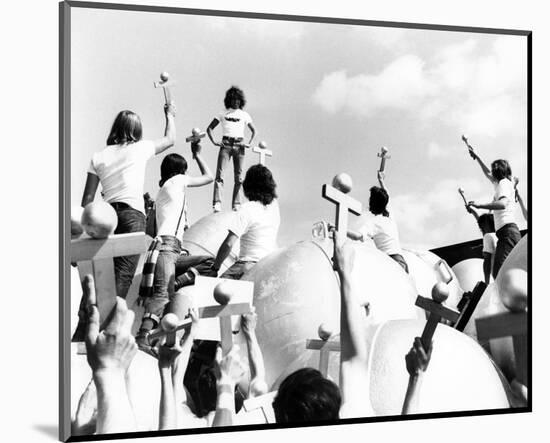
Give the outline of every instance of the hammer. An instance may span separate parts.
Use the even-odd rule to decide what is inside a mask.
[[[154,87],[157,88],[163,88],[165,99],[165,103],[167,104],[171,104],[172,102],[170,87],[175,85],[175,83],[174,82],[169,80],[170,76],[168,72],[162,72],[160,75],[160,81],[158,82],[154,82]]]
[[[465,205],[468,206],[468,203],[465,197],[464,189],[462,188],[458,188],[458,192],[459,192],[463,200]]]
[[[391,158],[388,154],[388,149],[382,145],[380,153],[377,154],[377,156],[381,158],[381,161],[379,170],[380,172],[384,172],[385,168],[386,159],[390,159]]]
[[[463,142],[465,143],[469,151],[470,156],[475,160],[476,158],[473,148],[469,143],[467,138],[463,133],[462,138]]]

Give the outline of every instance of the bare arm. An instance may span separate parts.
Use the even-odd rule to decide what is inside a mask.
[[[479,156],[471,145],[467,144],[469,151],[470,155],[475,158],[475,159],[478,163],[483,173],[486,177],[491,183],[495,183],[496,181],[492,175],[490,170]]]
[[[483,264],[484,280],[487,285],[489,284],[491,275],[492,265],[492,254],[485,252],[483,254]]]
[[[405,358],[407,370],[410,375],[406,398],[402,410],[402,414],[405,415],[418,412],[419,393],[425,371],[430,361],[433,344],[427,352],[423,347],[420,338],[416,337],[414,340],[413,346]]]
[[[170,347],[162,344],[158,349],[158,364],[161,381],[161,393],[159,413],[159,430],[173,429],[177,427],[177,410],[172,375],[172,367],[182,351],[178,342],[174,346]]]
[[[85,186],[82,198],[81,205],[83,208],[88,204],[93,201],[100,181],[98,175],[88,172]]]
[[[475,209],[469,205],[466,205],[465,207],[468,213],[469,213],[474,217],[476,221],[479,219],[479,215]]]
[[[252,122],[249,122],[248,125],[248,127],[251,132],[251,135],[248,144],[251,145],[256,133],[256,131],[255,127]]]
[[[238,357],[238,346],[234,345],[229,353],[222,357],[222,350],[220,345],[216,350],[215,365],[217,392],[217,402],[215,416],[212,425],[213,427],[224,426],[229,426],[233,424],[233,418],[235,414],[235,399],[234,395],[236,383],[244,373],[243,367]]]
[[[207,128],[206,132],[211,142],[216,146],[222,147],[221,146],[223,145],[221,143],[215,142],[212,134],[212,130],[216,128],[218,126],[219,122],[220,121],[216,118],[215,117]]]
[[[176,140],[175,112],[175,106],[172,102],[171,104],[165,106],[164,108],[166,121],[164,137],[155,141],[154,142],[155,150],[155,154],[159,154],[163,152],[174,145]]]
[[[378,171],[377,174],[377,178],[381,188],[385,190],[388,192],[387,188],[385,184],[385,176],[384,172],[380,171]]]
[[[259,345],[255,331],[257,320],[257,315],[254,310],[253,312],[242,316],[242,329],[247,345],[251,380],[250,381],[249,397],[259,396],[267,393],[267,385],[265,379],[265,369],[262,351]]]
[[[517,190],[516,191],[516,197],[521,209],[523,216],[527,222],[528,219],[528,211],[521,196]]]
[[[347,237],[352,240],[359,241],[364,241],[363,235],[360,233],[356,231],[350,230],[348,230]]]
[[[217,272],[220,268],[223,263],[230,254],[234,245],[238,238],[233,232],[229,232],[226,238],[220,247],[213,265],[212,266],[212,270]]]
[[[488,203],[483,203],[469,202],[469,204],[468,205],[475,208],[491,210],[501,210],[505,209],[509,202],[508,198],[506,197],[501,197],[499,200]]]
[[[198,187],[206,185],[213,181],[213,177],[211,172],[207,165],[202,158],[201,153],[201,147],[199,143],[193,143],[191,147],[193,154],[202,175],[198,177],[189,177],[188,182],[188,187]]]
[[[341,348],[340,359],[340,386],[342,394],[342,407],[340,413],[340,418],[353,417],[359,417],[373,414],[368,394],[368,359],[367,344],[365,338],[366,317],[358,301],[357,286],[352,279],[352,274],[355,258],[355,252],[351,244],[345,244],[344,240],[337,231],[334,231],[335,265],[340,278],[341,311],[340,320],[340,338]]]

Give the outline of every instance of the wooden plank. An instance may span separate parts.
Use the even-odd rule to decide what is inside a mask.
[[[230,316],[224,316],[219,318],[222,353],[224,356],[230,351],[233,345],[232,327],[231,318]]]
[[[528,373],[528,351],[527,334],[517,335],[513,336],[513,341],[515,361],[516,371],[516,379],[525,386],[529,386]]]
[[[330,355],[330,350],[323,348],[322,348],[319,353],[319,370],[323,376],[324,377],[326,378],[328,374],[329,359]]]
[[[326,341],[318,339],[306,339],[306,349],[315,350],[320,350],[325,349],[329,351],[336,352],[340,352],[341,348],[339,341]]]
[[[415,305],[429,312],[433,315],[435,315],[450,321],[454,323],[459,319],[460,313],[453,309],[438,303],[426,297],[418,296]]]
[[[96,301],[100,317],[101,328],[105,327],[104,323],[113,308],[116,304],[116,299],[117,295],[113,262],[113,258],[103,258],[105,259],[95,260],[92,262],[94,279],[96,294]]]
[[[243,403],[243,409],[247,412],[251,412],[258,409],[261,409],[265,419],[266,423],[276,423],[275,414],[273,408],[273,402],[277,394],[277,391],[273,391],[263,395],[246,399]]]
[[[461,310],[460,317],[456,322],[454,326],[457,330],[462,332],[468,323],[480,300],[487,286],[483,281],[479,281],[472,292],[462,295],[468,298],[465,305]]]
[[[236,303],[234,304],[223,305],[213,306],[208,306],[199,308],[199,318],[210,318],[223,317],[235,315],[241,315],[249,313],[251,310],[251,303]]]
[[[475,320],[478,340],[482,341],[496,338],[520,335],[525,335],[527,331],[527,312],[519,313],[506,312],[500,314],[479,318]]]
[[[105,239],[95,239],[87,237],[76,239],[71,241],[71,262],[77,262],[87,260],[92,260],[122,256],[133,255],[144,253],[149,246],[152,240],[149,236],[141,232],[136,233],[120,234],[110,236]]]

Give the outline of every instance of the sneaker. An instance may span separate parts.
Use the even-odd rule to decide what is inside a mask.
[[[213,212],[216,213],[221,211],[221,204],[220,202],[216,202],[213,207]]]
[[[200,274],[194,267],[190,267],[185,273],[179,276],[175,279],[175,283],[174,290],[177,291],[183,287],[195,284],[195,278]]]

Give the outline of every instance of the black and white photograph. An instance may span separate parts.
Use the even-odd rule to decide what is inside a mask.
[[[74,441],[108,437],[168,435],[162,431],[181,433],[259,429],[531,411],[531,273],[530,264],[531,140],[530,136],[531,32],[526,29],[497,29],[345,19],[66,2],[60,4],[63,111],[61,150],[62,238],[60,343],[61,371],[60,439]]]

